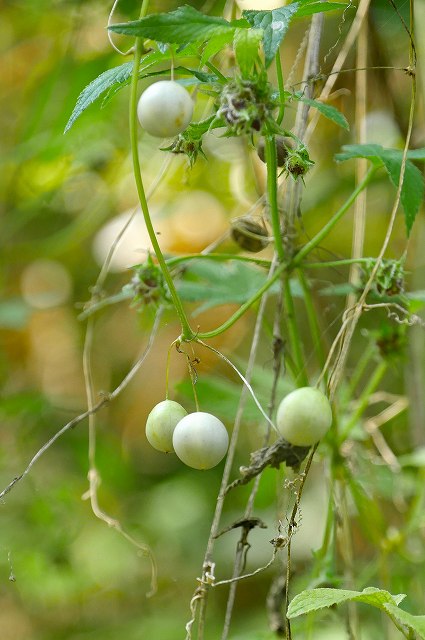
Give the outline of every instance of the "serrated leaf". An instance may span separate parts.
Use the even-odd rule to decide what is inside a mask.
[[[260,29],[236,29],[234,36],[233,45],[237,62],[241,71],[242,76],[249,77],[252,72],[255,63],[258,57],[258,51],[263,35],[263,31]]]
[[[120,90],[129,84],[131,80],[133,65],[132,61],[106,71],[101,74],[85,87],[78,97],[76,104],[69,120],[65,128],[64,133],[68,131],[80,115],[95,101],[104,93],[108,91],[107,95],[102,102],[102,107]],[[151,51],[142,58],[140,66],[140,73],[157,63],[175,57],[174,51]]]
[[[317,109],[323,116],[332,121],[349,132],[350,128],[348,122],[343,114],[337,109],[333,106],[314,99],[310,99],[306,97],[299,93],[294,94],[295,99],[305,103],[312,107]]]
[[[423,201],[425,192],[423,176],[419,169],[408,160],[406,163],[401,194],[401,200],[405,214],[405,221],[407,232],[408,236],[411,230],[420,206]],[[392,183],[397,189],[401,171],[402,153],[400,152],[399,157],[391,158],[384,158],[384,163]]]
[[[84,88],[78,97],[76,104],[68,121],[64,130],[64,134],[71,128],[77,118],[96,100],[106,91],[114,85],[123,83],[131,76],[133,67],[133,62],[128,62],[115,68],[105,71]]]
[[[397,605],[406,597],[404,594],[392,595],[388,592],[374,587],[368,587],[361,592],[348,590],[325,588],[306,590],[294,597],[289,606],[287,616],[288,618],[292,618],[335,605],[351,601],[360,602],[376,607],[381,610],[385,611],[385,604]]]
[[[288,29],[290,22],[297,12],[299,8],[299,1],[281,8],[268,11],[262,10],[258,11],[250,10],[243,11],[243,15],[254,28],[263,30],[263,45],[266,67],[271,64]]]
[[[114,24],[109,27],[110,31],[130,36],[148,38],[159,42],[185,44],[189,42],[201,42],[225,33],[234,33],[236,26],[223,18],[206,15],[189,6],[185,5],[171,12],[147,15],[147,17],[131,22]]]
[[[387,172],[393,185],[397,188],[399,183],[403,156],[403,151],[395,149],[386,149],[379,145],[375,144],[368,144],[366,145],[348,145],[343,147],[343,153],[337,154],[335,158],[337,162],[343,161],[354,158],[366,158],[372,161],[376,166],[383,165]],[[404,210],[407,235],[409,235],[420,206],[424,198],[425,189],[423,177],[421,173],[409,159],[406,163],[402,189],[401,194],[401,201]],[[414,150],[408,153],[408,157],[412,157],[417,160],[425,159],[425,155],[422,150]]]
[[[425,615],[413,615],[401,609],[394,605],[388,603],[384,605],[384,608],[391,617],[395,619],[399,623],[408,627],[414,631],[420,638],[425,639]]]

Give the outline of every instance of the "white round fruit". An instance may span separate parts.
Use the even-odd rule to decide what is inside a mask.
[[[287,395],[281,402],[278,408],[277,415],[277,427],[283,438],[293,445],[300,446],[310,446],[316,443],[326,434],[332,423],[332,411],[330,403],[328,399],[319,389],[310,387],[303,387],[295,390]]]
[[[186,410],[177,402],[170,400],[164,400],[156,405],[149,414],[146,424],[146,436],[150,444],[156,449],[167,453],[173,451],[173,433],[176,426],[183,417],[187,415]]]
[[[217,465],[223,458],[227,452],[229,441],[228,433],[223,423],[217,418],[211,414],[203,412],[194,412],[184,417],[177,425],[173,434],[173,445],[175,452],[182,462],[191,467],[202,470],[209,469]]]
[[[188,92],[181,85],[174,81],[158,81],[148,87],[142,94],[138,102],[137,113],[140,124],[150,135],[162,138],[174,137],[186,129],[192,119],[193,111],[193,102]]]

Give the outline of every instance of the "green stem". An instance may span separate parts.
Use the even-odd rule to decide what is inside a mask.
[[[222,81],[223,83],[227,83],[228,80],[220,71],[214,64],[209,61],[208,60],[205,64],[206,67],[216,75],[218,79]]]
[[[265,156],[267,167],[267,193],[268,197],[269,213],[273,231],[276,252],[280,262],[283,262],[285,256],[281,233],[281,229],[278,202],[277,177],[277,153],[275,135],[265,135]]]
[[[308,386],[308,379],[305,370],[305,361],[301,339],[295,315],[295,309],[291,290],[289,276],[285,274],[283,281],[286,318],[289,336],[289,341],[292,347],[295,364],[297,369],[296,378],[297,385],[301,387]]]
[[[280,125],[283,119],[285,111],[285,95],[284,84],[283,73],[280,55],[280,50],[277,51],[275,58],[276,70],[277,78],[279,93],[279,103],[280,101],[279,111],[278,115],[276,119],[277,124]]]
[[[350,432],[369,405],[369,400],[372,393],[376,390],[382,379],[388,367],[387,361],[382,360],[377,366],[373,374],[358,400],[358,404],[350,419],[340,435],[340,441],[343,442],[348,437]]]
[[[296,255],[293,259],[291,265],[292,268],[300,265],[306,256],[322,242],[324,238],[328,235],[354,202],[358,196],[366,187],[370,182],[377,168],[373,167],[368,172],[365,177],[342,206],[323,227]]]
[[[290,271],[300,266],[304,259],[315,247],[321,243],[354,202],[357,197],[370,182],[375,172],[374,166],[366,175],[364,179],[353,192],[344,204],[334,215],[318,234],[307,243],[294,257],[289,264],[282,263],[276,270],[273,276],[245,303],[224,323],[214,330],[197,335],[200,339],[206,339],[214,337],[221,334],[233,325],[279,278],[285,271]]]
[[[262,296],[280,277],[287,267],[287,264],[281,264],[276,270],[272,277],[266,281],[248,301],[241,305],[239,309],[225,322],[215,329],[204,333],[198,333],[196,337],[203,340],[215,337],[215,336],[219,335],[228,329],[238,320],[243,316],[245,312],[257,302]]]
[[[195,335],[190,326],[180,299],[178,295],[160,247],[153,227],[150,215],[146,196],[142,179],[138,148],[138,129],[137,108],[138,94],[137,90],[138,80],[138,70],[141,57],[143,50],[143,41],[137,37],[135,48],[134,62],[131,85],[130,104],[130,135],[134,174],[141,208],[148,233],[163,276],[168,286],[173,303],[180,320],[182,331],[182,339],[187,340],[191,340]],[[144,0],[141,13],[141,18],[145,15],[147,10],[148,0]]]
[[[167,266],[170,267],[196,259],[212,260],[219,261],[224,261],[235,260],[255,264],[266,268],[270,268],[271,262],[270,260],[235,254],[201,253],[193,254],[173,257],[166,259]]]
[[[303,268],[314,269],[327,268],[345,266],[349,266],[353,264],[368,264],[377,262],[375,258],[348,258],[350,259],[345,259],[312,263],[306,262],[302,264]]]

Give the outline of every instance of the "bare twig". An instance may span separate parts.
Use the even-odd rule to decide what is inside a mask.
[[[248,388],[245,383],[242,389],[238,407],[235,418],[234,425],[227,456],[219,493],[217,499],[215,511],[211,527],[203,564],[203,573],[200,581],[202,589],[201,597],[196,599],[198,604],[200,599],[199,623],[198,630],[198,640],[203,640],[206,609],[206,605],[209,584],[207,574],[212,562],[212,557],[215,541],[219,528],[225,497],[225,491],[228,484],[231,472],[242,420],[243,413],[247,396]],[[267,296],[268,295],[264,295],[261,300],[256,322],[247,369],[245,375],[245,380],[249,385],[255,362],[261,331]],[[273,261],[269,273],[270,278],[274,272],[277,263]],[[200,593],[199,586],[194,595],[195,596]],[[190,635],[186,635],[188,640]]]
[[[157,332],[162,311],[159,310],[156,317],[154,327],[151,334],[149,342],[144,351],[116,389],[110,393],[105,393],[101,394],[101,399],[89,409],[74,418],[67,423],[46,442],[37,452],[30,461],[24,471],[18,476],[13,479],[0,493],[0,500],[13,489],[15,485],[25,477],[31,470],[34,465],[51,446],[61,437],[91,415],[96,413],[113,400],[122,392],[139,370],[150,350]]]

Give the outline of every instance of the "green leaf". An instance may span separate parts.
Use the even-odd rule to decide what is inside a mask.
[[[241,71],[242,76],[247,77],[251,75],[253,68],[258,57],[258,51],[263,35],[263,31],[260,29],[236,29],[234,36],[233,45],[237,62]]]
[[[266,281],[267,276],[263,270],[236,261],[231,264],[220,264],[206,259],[202,259],[191,265],[186,274],[185,279],[178,284],[179,293],[182,299],[193,302],[204,302],[195,313],[200,313],[205,310],[218,305],[233,303],[241,304],[248,300]]]
[[[64,134],[70,129],[78,117],[103,93],[114,85],[123,83],[132,75],[133,62],[128,62],[115,68],[105,71],[84,88],[78,97],[76,104],[68,121],[64,130]]]
[[[395,149],[385,149],[381,146],[376,144],[368,144],[364,145],[348,145],[343,147],[343,153],[337,154],[335,158],[337,162],[343,161],[354,158],[367,158],[377,166],[383,165],[388,173],[391,181],[396,188],[398,187],[403,155],[403,151]],[[416,166],[408,159],[406,163],[403,184],[401,194],[401,201],[404,210],[407,235],[409,235],[420,206],[423,201],[425,192],[424,181],[422,174]],[[425,159],[425,155],[422,150],[415,150],[408,153],[408,157],[412,157],[417,160]]]
[[[307,104],[312,107],[317,109],[322,115],[348,131],[349,130],[349,126],[348,122],[343,114],[337,109],[334,106],[326,104],[320,101],[304,97],[301,93],[294,94],[295,99]]]
[[[288,29],[291,20],[297,12],[299,7],[299,1],[287,6],[269,11],[261,10],[260,11],[248,10],[243,11],[243,15],[254,28],[263,30],[263,46],[265,57],[266,67],[271,64]]]
[[[215,84],[218,80],[217,76],[208,73],[182,66],[178,66],[174,68],[174,72],[180,75],[190,75],[195,78],[189,79],[175,78],[175,81],[185,85],[198,83],[209,84]],[[170,69],[159,69],[161,70],[139,74],[139,79],[144,79],[142,78],[170,75]]]
[[[421,149],[410,150],[408,151],[407,156],[409,159],[414,160],[421,161],[425,161],[425,148],[419,148]]]
[[[148,38],[159,42],[185,44],[189,42],[202,42],[225,33],[233,34],[236,28],[236,23],[232,24],[223,18],[205,15],[192,7],[186,5],[167,13],[151,14],[146,17],[132,22],[120,23],[110,26],[109,30],[118,33],[136,37]]]
[[[109,102],[114,95],[130,83],[131,79],[133,63],[129,62],[104,72],[83,89],[78,98],[76,104],[69,120],[65,128],[64,133],[68,131],[74,123],[77,118],[96,100],[104,93],[108,91],[101,104],[102,108]],[[168,47],[163,51],[155,50],[144,55],[141,61],[139,71],[139,79],[153,75],[169,75],[170,71],[165,69],[150,74],[145,71],[154,65],[171,59],[188,58],[198,54],[194,47],[190,46],[184,48],[184,50],[177,52],[175,47],[170,48]],[[180,70],[192,74],[202,82],[212,81],[214,77],[208,74],[183,67],[177,67],[176,71]]]
[[[205,45],[203,49],[200,61],[200,65],[203,66],[206,62],[212,58],[219,52],[227,45],[231,44],[234,37],[234,31],[227,31],[223,33],[210,39]]]
[[[425,467],[425,447],[419,447],[414,451],[408,454],[405,454],[399,457],[398,460],[399,464],[403,467]]]
[[[348,4],[339,2],[324,2],[308,0],[299,0],[298,4],[301,5],[297,12],[296,17],[302,17],[309,16],[321,12],[325,12],[347,8]]]
[[[414,631],[421,639],[425,639],[425,615],[419,615],[415,616],[403,610],[392,604],[388,603],[384,605],[384,608],[390,616],[396,620],[403,625],[408,627]]]
[[[374,587],[368,587],[361,592],[348,590],[325,588],[306,590],[294,597],[289,606],[288,611],[288,618],[294,618],[301,615],[339,604],[351,601],[360,602],[376,607],[382,611],[386,611],[385,604],[396,606],[406,597],[404,594],[392,595],[388,592]]]
[[[221,378],[204,374],[197,380],[196,389],[199,403],[203,411],[212,412],[221,419],[230,422],[234,420],[235,416],[235,408],[238,404],[241,392],[241,383],[231,381],[227,378]],[[251,422],[257,422],[260,416],[259,411],[252,399],[249,398],[244,409],[244,420]],[[190,380],[186,380],[177,384],[176,388],[179,394],[191,401],[193,400],[193,389]],[[260,401],[265,399],[261,397]]]

